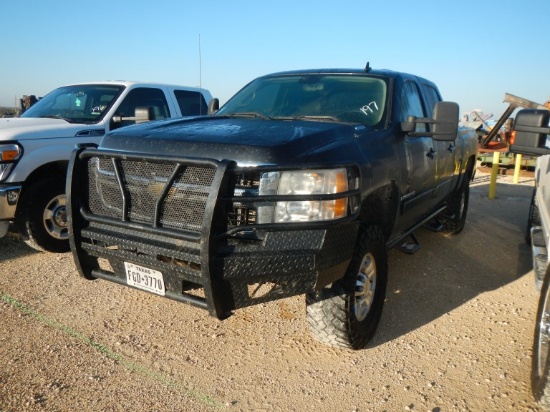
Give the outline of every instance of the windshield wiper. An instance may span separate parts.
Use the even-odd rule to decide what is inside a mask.
[[[307,115],[302,115],[300,116],[296,116],[276,117],[272,117],[272,119],[277,120],[302,120],[321,121],[325,121],[342,122],[342,120],[338,119],[339,118],[332,116],[313,115],[305,116]]]
[[[224,116],[231,117],[248,117],[259,118],[265,120],[272,120],[272,118],[257,112],[242,112],[240,113],[235,113],[227,114]]]

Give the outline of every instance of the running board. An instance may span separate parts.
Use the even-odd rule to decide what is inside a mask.
[[[531,242],[533,261],[533,268],[535,276],[535,282],[536,290],[540,291],[543,281],[545,275],[547,270],[548,264],[548,253],[542,229],[540,226],[533,226],[531,229]]]
[[[424,227],[425,228],[431,231],[435,232],[439,232],[443,230],[443,225],[437,216],[436,216],[425,224]]]
[[[412,255],[413,254],[417,252],[420,247],[420,245],[416,238],[414,234],[409,234],[408,238],[404,239],[402,243],[398,246],[398,250],[404,253]]]
[[[403,239],[407,238],[411,234],[419,228],[423,226],[432,219],[437,216],[441,213],[448,207],[442,206],[434,212],[426,217],[417,224],[399,236],[395,238],[389,240],[386,244],[387,249],[389,250],[397,246],[403,242]]]

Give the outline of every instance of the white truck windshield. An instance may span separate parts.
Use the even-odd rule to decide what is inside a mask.
[[[42,117],[60,118],[65,120],[70,123],[80,123],[91,124],[99,122],[124,88],[123,86],[107,85],[74,85],[72,86],[67,86],[56,89],[48,94],[27,110],[21,117],[33,118]]]

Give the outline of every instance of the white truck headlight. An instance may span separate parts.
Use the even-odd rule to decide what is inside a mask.
[[[324,169],[272,172],[264,173],[260,181],[260,195],[299,195],[336,194],[348,191],[348,182],[347,171],[344,167],[337,169]],[[292,201],[279,201],[274,203],[269,210],[259,210],[259,223],[305,222],[330,220],[342,218],[347,215],[348,203],[347,196],[338,199],[330,200]]]
[[[22,150],[19,145],[15,144],[4,144],[0,146],[0,182],[6,179],[11,171],[15,165],[15,162],[20,158],[22,154]]]

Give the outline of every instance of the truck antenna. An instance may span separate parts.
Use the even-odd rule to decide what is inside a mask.
[[[199,49],[199,88],[203,89],[202,88],[202,64],[201,49],[200,32],[198,38],[199,45],[198,43]]]

